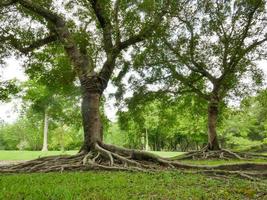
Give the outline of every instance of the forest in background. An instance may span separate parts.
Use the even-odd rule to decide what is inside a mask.
[[[102,108],[102,118],[105,124],[104,133],[104,141],[113,144],[129,148],[134,148],[142,150],[169,151],[180,151],[184,152],[192,150],[198,150],[204,147],[206,143],[207,121],[206,110],[207,106],[205,102],[200,100],[195,95],[183,95],[177,98],[171,98],[166,95],[156,99],[151,98],[141,99],[130,99],[127,102],[127,111],[119,111],[115,122],[110,121],[105,115]],[[31,87],[24,97],[24,104],[19,118],[15,122],[10,124],[1,122],[0,127],[0,150],[41,150],[43,145],[43,140],[45,109],[48,116],[48,150],[78,150],[81,144],[83,133],[80,117],[79,102],[77,98],[66,99],[57,95],[49,98],[50,94],[47,87]],[[239,106],[229,106],[225,103],[222,107],[222,114],[219,119],[218,126],[219,140],[223,148],[238,150],[264,152],[267,147],[267,90],[261,90],[255,95],[243,98]],[[49,102],[48,107],[44,102]]]

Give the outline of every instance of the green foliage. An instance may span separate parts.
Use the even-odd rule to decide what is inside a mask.
[[[21,118],[16,122],[12,124],[4,124],[0,126],[0,149],[7,150],[39,150],[42,148],[43,134],[43,116],[37,113],[27,113],[27,117]],[[58,121],[51,121],[50,126],[48,138],[48,143],[49,149],[54,150],[70,150],[79,149],[82,141],[82,130],[77,129],[77,126],[75,126],[75,123],[69,125],[69,126],[65,123]],[[79,121],[79,118],[75,119]]]
[[[184,95],[178,98],[167,98],[163,96],[154,101],[148,94],[145,98],[138,98],[138,95],[127,101],[127,110],[119,113],[118,123],[121,129],[116,131],[121,138],[125,138],[124,146],[135,148],[144,149],[145,143],[145,132],[148,132],[149,145],[151,150],[161,150],[186,151],[203,147],[206,142],[207,122],[206,113],[207,105],[205,101],[191,95]],[[219,139],[223,147],[238,150],[250,150],[265,151],[267,138],[266,119],[267,114],[266,105],[266,90],[262,90],[257,96],[244,98],[239,108],[232,108],[222,104],[221,107],[221,115],[218,121],[218,127]],[[112,143],[117,143],[113,141]]]
[[[265,105],[266,103],[266,90],[262,90],[257,96],[251,97],[246,98],[242,101],[239,109],[228,110],[228,116],[224,118],[220,131],[225,139],[229,147],[238,149],[243,150],[253,149],[257,150],[262,151],[267,148],[265,143],[267,136],[267,131],[266,127],[267,121],[267,110]]]
[[[17,94],[20,90],[18,84],[16,80],[5,81],[1,81],[0,79],[0,102],[3,101],[5,101],[10,100],[11,96]]]
[[[190,149],[201,148],[205,140],[206,125],[205,124],[206,119],[205,114],[205,102],[201,101],[197,101],[196,97],[192,96],[183,96],[179,98],[170,100],[166,96],[163,98],[149,101],[141,98],[139,102],[136,98],[132,99],[128,102],[128,112],[119,112],[119,125],[122,130],[127,133],[127,146],[138,148],[144,148],[145,131],[148,133],[149,145],[152,150],[162,150],[185,151]]]
[[[70,150],[79,149],[82,143],[82,132],[80,129],[79,131],[76,129],[72,127],[69,127],[65,125],[61,126],[58,126],[53,130],[50,132],[50,137],[51,138],[49,142],[49,148],[53,150],[62,150],[60,151]]]
[[[1,126],[0,127],[0,131],[1,145],[1,149],[10,150],[18,149],[23,150],[27,149],[36,150],[40,149],[42,144],[42,136],[40,128],[41,122],[35,121],[32,119],[27,119],[23,118],[12,124],[5,124]]]
[[[126,146],[127,140],[127,134],[126,132],[121,130],[118,124],[119,123],[110,123],[109,127],[105,133],[104,136],[104,141],[109,144],[112,144],[120,146]]]

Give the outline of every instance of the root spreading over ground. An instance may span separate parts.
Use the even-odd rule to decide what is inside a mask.
[[[100,170],[112,170],[135,171],[139,171],[146,172],[162,170],[169,170],[182,169],[192,173],[201,173],[216,176],[236,175],[248,179],[267,178],[267,163],[259,164],[261,163],[249,163],[231,164],[211,166],[186,164],[176,160],[166,159],[148,152],[128,149],[102,143],[100,144],[95,144],[94,150],[86,153],[82,152],[72,156],[62,155],[64,156],[52,156],[40,158],[22,163],[8,166],[0,166],[0,173],[13,173],[50,172],[77,171]],[[232,152],[225,150],[222,151],[231,154],[234,154]]]
[[[226,149],[217,150],[213,151],[208,150],[207,148],[203,148],[202,150],[194,151],[192,151],[176,157],[172,159],[179,160],[186,160],[190,159],[194,160],[219,159],[229,160],[234,159],[240,160],[259,159],[266,159],[267,161],[267,156],[265,155],[260,155],[251,153],[233,152]]]

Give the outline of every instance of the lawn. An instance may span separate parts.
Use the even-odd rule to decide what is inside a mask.
[[[9,175],[0,175],[0,199],[21,200],[21,199],[28,200],[38,199],[39,200],[85,200],[93,199],[97,200],[112,199],[116,200],[133,199],[160,199],[164,200],[169,199],[242,199],[267,199],[267,182],[253,182],[236,178],[216,179],[205,176],[199,175],[186,174],[178,171],[174,172],[141,173],[119,172],[105,172],[85,172],[63,173],[31,174]]]
[[[48,156],[53,155],[67,154],[72,155],[78,152],[74,150],[72,151],[68,151],[64,152],[58,151],[50,151],[46,152],[38,151],[0,151],[0,160],[29,160],[34,159],[40,157]],[[167,152],[155,151],[151,151],[151,152],[161,156],[164,157],[170,157],[177,156],[182,154],[182,152]]]
[[[58,151],[50,151],[46,152],[38,151],[6,151],[2,150],[1,152],[0,150],[0,160],[31,160],[40,157],[49,156],[54,155],[67,154],[71,155],[77,153],[77,151],[68,151],[64,152]]]
[[[0,200],[22,200],[32,200],[36,199],[41,200],[82,200],[93,199],[97,200],[116,199],[179,199],[236,199],[254,199],[267,200],[267,180],[263,180],[255,182],[234,177],[222,178],[217,178],[205,176],[198,174],[191,174],[180,171],[170,171],[149,173],[133,172],[117,172],[95,171],[89,172],[78,172],[48,173],[42,174],[38,173],[28,174],[0,174]],[[29,160],[43,156],[65,154],[74,154],[78,151],[68,151],[63,153],[59,151],[39,152],[41,151],[0,151],[0,160]],[[196,161],[188,161],[182,162],[197,164],[203,164],[210,165],[240,162],[246,162],[236,160],[224,161],[220,160]],[[182,152],[151,152],[164,157],[172,157],[182,154]],[[255,162],[264,162],[261,160],[255,160]]]

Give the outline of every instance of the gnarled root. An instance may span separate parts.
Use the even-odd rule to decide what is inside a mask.
[[[143,172],[167,169],[182,169],[209,174],[215,173],[219,174],[229,172],[228,174],[235,175],[242,171],[247,171],[242,173],[246,178],[257,177],[266,177],[267,171],[267,164],[244,163],[240,164],[224,165],[211,166],[195,165],[186,164],[176,161],[166,159],[148,152],[123,148],[102,143],[96,143],[93,150],[86,153],[82,152],[73,156],[53,156],[45,157],[30,161],[14,165],[0,167],[0,173],[37,172],[50,172],[55,171],[59,172],[68,171],[77,171],[100,170],[116,170],[139,171]],[[251,174],[247,174],[248,170]]]
[[[213,151],[206,149],[208,148],[203,148],[202,150],[196,151],[192,151],[176,157],[172,158],[172,160],[191,160],[189,159],[196,160],[217,159],[229,160],[234,159],[238,160],[249,159],[266,159],[267,161],[267,156],[254,154],[245,153],[241,153],[233,152],[229,150],[225,149],[217,150],[213,150]]]

